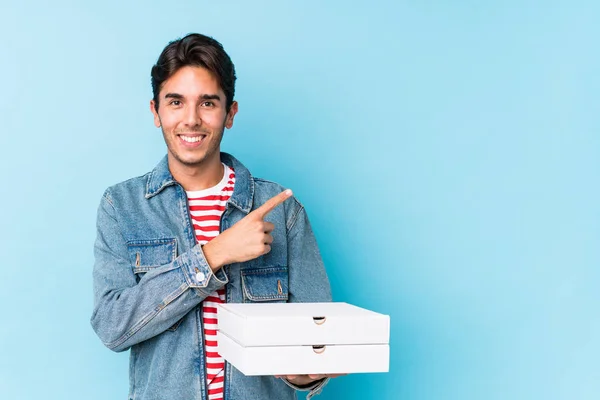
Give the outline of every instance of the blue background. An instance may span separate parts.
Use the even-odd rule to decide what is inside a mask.
[[[97,204],[105,187],[150,170],[166,152],[160,131],[153,126],[148,104],[151,97],[149,71],[165,44],[195,30],[221,40],[237,66],[239,111],[234,128],[226,133],[222,149],[234,154],[257,175],[291,187],[308,210],[332,281],[334,298],[391,315],[391,362],[389,374],[352,375],[333,380],[321,399],[597,399],[600,395],[600,274],[599,269],[600,59],[598,49],[600,4],[594,1],[326,1],[124,2],[3,1],[0,12],[1,234],[0,301],[3,305],[0,328],[0,396],[4,399],[124,399],[127,393],[128,356],[106,350],[91,330],[93,245]]]

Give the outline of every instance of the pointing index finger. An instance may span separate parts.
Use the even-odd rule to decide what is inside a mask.
[[[271,211],[290,197],[292,196],[292,192],[290,189],[286,189],[286,190],[273,197],[268,200],[261,206],[251,213],[255,215],[262,219],[264,219],[268,213],[272,212]]]

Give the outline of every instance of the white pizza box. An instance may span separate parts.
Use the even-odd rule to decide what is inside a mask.
[[[227,303],[218,306],[218,330],[244,347],[267,346],[326,345],[389,344],[389,316],[368,310],[346,303]]]
[[[218,305],[218,331],[217,335],[218,351],[221,356],[247,376],[264,375],[324,374],[345,373],[389,372],[389,316],[374,312],[345,303],[249,303],[239,304],[229,303]]]
[[[313,346],[309,345],[285,346],[265,346],[245,347],[240,344],[225,334],[217,331],[218,351],[221,356],[246,376],[320,374],[372,373],[389,371],[389,344],[337,345]]]

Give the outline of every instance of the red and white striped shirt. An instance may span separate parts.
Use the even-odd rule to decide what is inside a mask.
[[[226,203],[233,193],[235,182],[235,174],[233,169],[224,164],[224,175],[222,180],[214,187],[198,191],[187,191],[190,212],[197,240],[202,246],[219,234],[221,216],[225,209]],[[202,302],[202,314],[204,330],[208,400],[223,400],[224,371],[224,361],[217,351],[216,331],[217,327],[217,304],[225,303],[225,289],[221,288],[210,295]]]

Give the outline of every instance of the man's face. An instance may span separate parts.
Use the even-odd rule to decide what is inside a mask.
[[[237,109],[237,102],[233,103],[228,114],[226,110],[226,96],[211,73],[207,70],[201,67],[186,66],[181,68],[172,76],[164,82],[159,94],[159,107],[157,112],[153,100],[150,105],[154,116],[155,127],[161,127],[168,150],[169,167],[179,169],[190,167],[197,168],[215,162],[220,162],[220,145],[225,127],[231,128]]]

